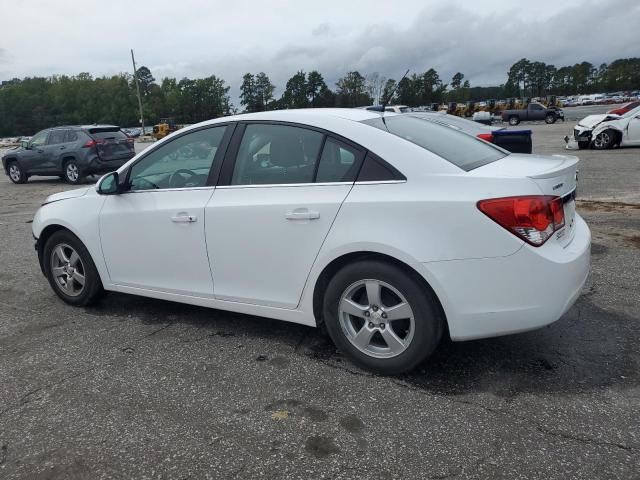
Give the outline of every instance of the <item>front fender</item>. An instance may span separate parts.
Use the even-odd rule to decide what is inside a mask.
[[[592,138],[593,138],[600,133],[606,130],[612,130],[617,132],[621,134],[623,133],[621,129],[618,125],[612,125],[611,123],[603,122],[595,127],[592,131]]]
[[[89,252],[105,287],[109,282],[109,276],[108,271],[101,248],[99,228],[99,213],[106,198],[97,194],[85,195],[80,197],[70,198],[43,205],[35,214],[32,225],[32,232],[38,246],[44,247],[42,235],[48,227],[61,227],[70,231],[82,242]]]

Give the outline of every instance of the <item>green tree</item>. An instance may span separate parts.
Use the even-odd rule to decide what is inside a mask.
[[[285,90],[280,100],[280,104],[281,108],[305,108],[310,106],[309,96],[309,90],[306,73],[302,71],[299,71],[288,80],[286,84]]]
[[[451,83],[451,87],[456,90],[460,88],[461,88],[462,81],[464,78],[464,74],[460,73],[462,72],[457,72],[452,78]]]
[[[353,71],[347,73],[344,77],[340,78],[336,84],[337,88],[337,92],[336,105],[342,107],[353,107],[369,105],[371,104],[372,100],[366,90],[366,79],[357,71]]]

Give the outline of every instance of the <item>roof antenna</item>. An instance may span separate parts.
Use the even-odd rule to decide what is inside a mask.
[[[407,69],[407,70],[399,82],[397,82],[395,86],[391,92],[386,95],[382,103],[382,113],[384,116],[385,109],[388,103],[393,97],[398,87],[400,82],[407,76],[410,70],[411,69]]]

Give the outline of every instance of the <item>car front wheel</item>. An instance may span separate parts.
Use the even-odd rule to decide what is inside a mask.
[[[609,130],[605,130],[605,131],[598,133],[595,137],[592,144],[594,149],[609,149],[613,147],[615,140],[615,135],[613,131]]]
[[[68,231],[63,230],[54,233],[46,242],[43,253],[43,266],[48,280],[55,293],[65,302],[75,306],[84,306],[92,303],[102,294],[102,285],[96,268],[87,249],[77,237]]]
[[[16,184],[22,184],[27,182],[27,177],[24,171],[16,161],[11,161],[8,165],[8,171],[9,177],[12,182]]]
[[[70,160],[65,163],[64,168],[64,178],[68,183],[73,184],[78,184],[82,182],[84,177],[80,168],[75,160]]]
[[[413,274],[393,264],[377,260],[370,260],[350,264],[341,269],[330,281],[325,294],[323,313],[327,331],[338,348],[352,358],[354,362],[367,369],[384,374],[397,374],[411,370],[432,353],[439,343],[443,333],[443,321],[435,295]]]
[[[556,122],[556,116],[552,114],[548,114],[545,118],[545,122],[548,124],[552,124]]]

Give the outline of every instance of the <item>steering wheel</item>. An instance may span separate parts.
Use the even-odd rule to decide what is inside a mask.
[[[179,188],[183,187],[187,185],[189,180],[181,176],[181,174],[187,174],[190,178],[198,176],[196,173],[190,170],[186,169],[179,169],[174,172],[171,175],[168,182],[170,188]],[[179,179],[181,185],[177,184]]]

